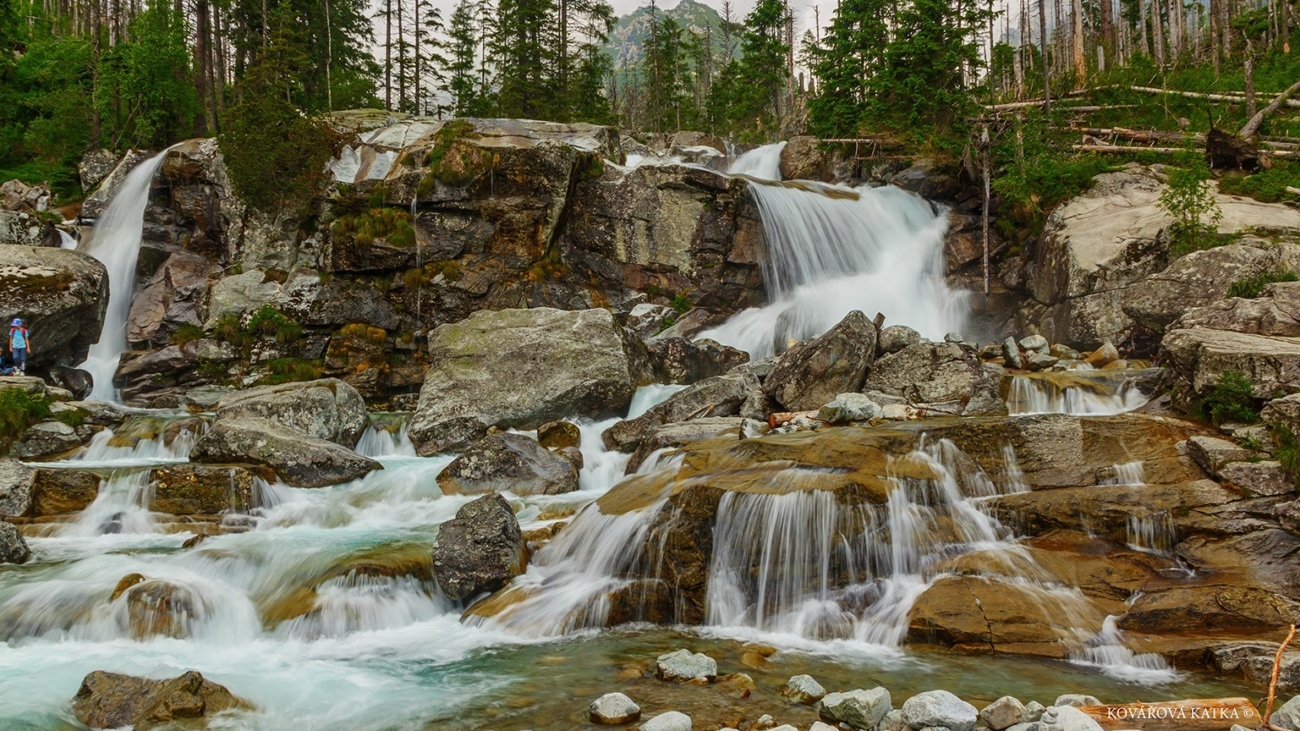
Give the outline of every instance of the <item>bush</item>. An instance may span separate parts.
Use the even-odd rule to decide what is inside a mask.
[[[1249,278],[1238,280],[1231,285],[1227,293],[1227,297],[1237,297],[1251,299],[1259,297],[1265,287],[1270,284],[1281,282],[1291,282],[1300,281],[1300,277],[1293,271],[1284,267],[1280,267],[1274,271],[1268,272]]]
[[[1182,167],[1169,167],[1168,184],[1159,197],[1159,206],[1175,220],[1168,229],[1172,240],[1171,251],[1180,254],[1217,245],[1223,242],[1218,240],[1217,226],[1222,217],[1209,182],[1212,174],[1204,160],[1196,158]]]
[[[172,334],[170,339],[173,344],[180,346],[206,337],[203,329],[196,325],[188,323],[182,323],[176,327]]]
[[[1239,423],[1253,423],[1258,420],[1258,412],[1251,382],[1243,373],[1235,371],[1223,371],[1210,393],[1203,398],[1201,404],[1202,415],[1215,425],[1232,422]]]
[[[324,370],[318,361],[293,358],[280,358],[267,361],[266,366],[270,374],[259,381],[263,384],[273,385],[291,382],[299,382],[316,380],[320,378]]]
[[[241,102],[227,112],[220,140],[222,153],[234,188],[249,205],[265,213],[274,214],[283,210],[291,214],[300,211],[326,184],[328,174],[324,166],[334,153],[336,136],[327,124],[302,115],[278,93],[254,88],[246,91]]]
[[[0,451],[7,453],[11,446],[32,424],[51,417],[50,401],[48,395],[28,393],[25,389],[16,387],[0,388]]]
[[[278,310],[270,305],[264,305],[253,314],[246,328],[247,332],[256,336],[273,337],[277,343],[284,345],[296,342],[302,333],[302,326],[291,320]]]
[[[1280,464],[1283,470],[1291,479],[1294,484],[1300,485],[1300,443],[1288,425],[1276,423],[1269,426],[1275,445],[1272,452],[1273,456]]]

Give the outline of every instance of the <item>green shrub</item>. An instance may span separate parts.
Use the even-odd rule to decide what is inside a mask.
[[[180,346],[206,337],[203,329],[196,325],[188,323],[182,323],[176,327],[172,334],[170,339],[173,344]]]
[[[220,137],[221,150],[234,188],[250,206],[268,214],[299,212],[326,184],[329,176],[324,166],[334,153],[337,137],[328,124],[304,116],[276,90],[252,88],[245,91],[240,102],[226,113]]]
[[[1168,229],[1172,240],[1171,249],[1176,255],[1218,245],[1217,227],[1222,216],[1210,186],[1211,172],[1203,159],[1195,158],[1182,167],[1168,167],[1168,184],[1159,197],[1159,205],[1174,221]]]
[[[1279,423],[1270,424],[1270,431],[1274,441],[1273,456],[1280,464],[1283,470],[1291,479],[1294,484],[1300,485],[1300,444],[1289,426]]]
[[[71,427],[76,428],[82,426],[91,415],[86,410],[78,408],[73,409],[66,409],[55,414],[53,418]]]
[[[1253,386],[1245,374],[1235,371],[1224,371],[1220,375],[1216,383],[1209,393],[1202,400],[1201,405],[1202,415],[1215,425],[1232,422],[1239,423],[1252,423],[1258,420],[1258,411],[1253,393]]]
[[[0,451],[7,453],[11,446],[32,424],[51,417],[50,400],[47,395],[28,393],[25,389],[16,387],[0,388]]]
[[[683,314],[691,309],[692,303],[686,292],[682,292],[677,294],[671,302],[671,307],[679,314]]]
[[[320,378],[323,372],[321,363],[313,360],[293,358],[280,358],[267,361],[265,365],[270,374],[262,379],[260,383],[272,385],[291,382],[313,381]]]
[[[392,246],[404,248],[414,246],[416,242],[416,235],[411,223],[409,212],[389,207],[377,207],[355,214],[347,214],[335,221],[331,228],[333,234],[339,236],[351,236],[357,245],[363,249],[372,245],[375,240],[383,240]]]
[[[216,321],[213,330],[214,337],[218,340],[238,347],[242,346],[244,339],[244,331],[240,323],[241,318],[239,314],[231,312],[223,313]]]
[[[1291,282],[1300,281],[1300,277],[1293,271],[1280,266],[1278,269],[1252,277],[1239,280],[1232,284],[1227,293],[1227,297],[1235,297],[1251,299],[1259,297],[1265,287],[1270,284],[1281,282]]]
[[[246,328],[247,332],[256,336],[273,337],[277,343],[284,345],[296,342],[302,333],[302,326],[291,320],[278,310],[270,305],[264,305],[253,314]]]
[[[1298,196],[1286,189],[1300,187],[1300,166],[1280,161],[1276,161],[1273,168],[1249,175],[1227,175],[1220,180],[1220,190],[1226,194],[1243,196],[1270,203],[1296,200]]]

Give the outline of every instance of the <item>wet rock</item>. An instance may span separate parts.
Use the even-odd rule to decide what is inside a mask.
[[[524,571],[527,559],[525,542],[514,514],[506,500],[498,494],[490,494],[477,499],[461,507],[453,520],[441,524],[432,549],[436,580],[444,595],[453,601],[467,600],[486,592],[496,591]]]
[[[138,573],[123,577],[114,592],[113,601],[121,595],[125,596],[129,627],[133,637],[140,640],[156,637],[187,638],[191,636],[194,622],[202,618],[202,602],[188,588],[166,580],[148,579]]]
[[[679,650],[659,656],[656,662],[656,677],[665,681],[703,685],[713,682],[717,677],[717,664],[714,659],[701,653],[692,653],[684,648]]]
[[[845,393],[837,395],[835,399],[820,408],[818,417],[834,424],[844,424],[856,422],[865,422],[878,417],[881,412],[881,407],[865,395],[858,393]]]
[[[721,322],[723,318],[717,313],[701,307],[697,307],[689,310],[678,318],[675,323],[652,338],[650,344],[661,339],[683,338],[690,339],[710,327]]]
[[[1197,435],[1190,437],[1187,441],[1187,449],[1189,454],[1207,473],[1218,476],[1221,469],[1230,462],[1240,461],[1249,459],[1253,453],[1249,450],[1230,441],[1221,438]]]
[[[463,322],[440,326],[428,336],[431,363],[409,433],[421,455],[463,447],[487,432],[488,427],[530,429],[546,422],[576,414],[601,415],[625,410],[637,386],[649,381],[649,368],[641,344],[617,325],[609,311],[597,309],[571,312],[544,308],[476,313]]]
[[[1049,369],[1057,364],[1059,361],[1058,357],[1035,352],[1026,358],[1026,364],[1029,371],[1041,371]]]
[[[1026,366],[1023,356],[1014,338],[1009,337],[1002,343],[1002,351],[1007,367],[1022,371]]]
[[[25,516],[31,511],[36,477],[36,470],[26,466],[16,459],[0,458],[0,518]]]
[[[1045,355],[1049,353],[1049,344],[1046,338],[1040,335],[1031,335],[1024,338],[1019,341],[1019,346],[1025,351],[1033,352]]]
[[[809,675],[797,675],[792,677],[779,690],[780,694],[800,704],[811,705],[822,699],[826,694],[826,690]]]
[[[74,399],[79,401],[89,396],[93,390],[94,383],[92,374],[84,370],[59,366],[55,366],[49,369],[49,380],[54,386],[65,389],[71,393]]]
[[[269,473],[259,474],[245,467],[196,464],[180,464],[154,468],[148,476],[153,485],[153,498],[148,507],[153,511],[175,515],[214,515],[227,512],[247,514],[254,508],[259,507],[256,483],[258,478],[272,478]]]
[[[1083,694],[1064,694],[1057,697],[1052,705],[1057,708],[1066,707],[1080,707],[1101,705],[1101,701],[1094,696]]]
[[[218,401],[216,423],[226,419],[258,419],[315,439],[327,440],[352,449],[370,424],[364,400],[354,387],[338,379],[321,379],[312,381],[263,386],[222,395]]]
[[[763,384],[763,391],[788,409],[796,411],[817,409],[841,393],[859,391],[876,356],[876,330],[861,311],[853,311],[833,328],[817,338],[797,345],[785,353]]]
[[[0,519],[0,564],[6,563],[21,564],[26,562],[30,556],[30,550],[17,527]]]
[[[642,465],[657,450],[682,447],[695,442],[725,436],[738,437],[744,430],[745,420],[739,417],[705,417],[681,422],[666,424],[657,428],[648,436],[642,440],[628,462],[627,469],[629,474],[634,473],[640,469]]]
[[[591,722],[603,725],[619,725],[638,721],[641,715],[641,710],[639,706],[624,694],[615,692],[606,694],[602,696],[590,705],[588,714]]]
[[[818,138],[810,136],[795,136],[790,138],[781,151],[780,160],[780,172],[783,180],[819,180],[825,182],[832,182],[826,155],[821,148],[821,142]]]
[[[1015,698],[1010,696],[1003,696],[987,706],[979,712],[979,720],[992,731],[1002,731],[1025,720],[1025,705]]]
[[[921,342],[921,336],[917,331],[909,327],[901,325],[896,325],[880,329],[877,345],[878,356],[896,352]]]
[[[1074,706],[1070,705],[1064,705],[1046,709],[1042,721],[1048,724],[1054,729],[1061,731],[1103,731],[1102,727],[1090,716],[1084,713]]]
[[[24,431],[18,442],[11,449],[10,454],[15,457],[26,459],[45,459],[59,456],[82,446],[83,441],[74,428],[56,419],[37,423]]]
[[[748,354],[732,347],[722,345],[710,339],[692,341],[684,338],[658,339],[648,345],[648,351],[656,383],[691,384],[704,379],[724,374],[749,360]]]
[[[1300,731],[1300,695],[1294,696],[1279,708],[1276,709],[1270,717],[1270,723],[1292,731]]]
[[[571,463],[575,470],[581,471],[585,463],[585,459],[579,447],[564,447],[554,451],[555,453]]]
[[[280,479],[295,487],[319,487],[337,484],[357,479],[376,469],[382,469],[382,465],[334,442],[301,433],[262,419],[246,417],[228,417],[219,419],[196,443],[190,455],[192,462],[214,464],[246,464],[263,465],[272,469]]]
[[[108,274],[103,264],[83,253],[55,248],[0,245],[0,321],[7,323],[21,316],[32,334],[35,347],[29,355],[29,368],[36,370],[55,365],[68,365],[85,360],[91,345],[98,341],[108,300]]]
[[[1232,462],[1225,465],[1218,472],[1219,478],[1247,491],[1252,495],[1265,496],[1281,496],[1296,491],[1296,482],[1286,474],[1279,462],[1270,460],[1258,462]]]
[[[934,690],[921,693],[908,699],[902,706],[903,720],[910,726],[917,728],[932,726],[948,728],[952,731],[972,731],[978,716],[976,709],[950,692],[942,690]]]
[[[90,505],[98,495],[101,480],[99,476],[91,472],[66,469],[37,469],[35,473],[34,483],[32,489],[32,514],[37,517],[81,512]]]
[[[166,342],[179,326],[184,324],[198,326],[202,324],[201,309],[209,288],[209,277],[215,272],[215,265],[205,257],[185,251],[171,253],[150,279],[133,297],[127,320],[127,338],[130,343]]]
[[[685,714],[675,711],[671,711],[659,715],[651,719],[639,727],[639,731],[692,731],[692,719]]]
[[[619,422],[602,432],[602,439],[607,448],[623,451],[632,451],[660,426],[702,417],[720,417],[737,415],[748,397],[758,386],[757,379],[748,374],[730,373],[700,381],[680,391],[636,418]]]
[[[1300,603],[1265,587],[1227,584],[1205,584],[1193,586],[1158,589],[1143,594],[1137,598],[1117,623],[1121,630],[1139,632],[1159,632],[1175,626],[1182,631],[1237,630],[1256,632],[1282,629],[1300,620]]]
[[[1170,330],[1166,333],[1161,343],[1163,363],[1197,394],[1204,394],[1216,384],[1222,373],[1229,370],[1243,373],[1250,381],[1256,398],[1271,398],[1279,392],[1286,393],[1300,390],[1300,338],[1286,338],[1198,328]]]
[[[1098,348],[1088,355],[1085,360],[1086,363],[1096,368],[1101,368],[1119,360],[1120,356],[1115,346],[1109,342],[1105,342]]]
[[[1081,360],[1082,356],[1077,350],[1061,344],[1053,344],[1049,350],[1049,354],[1061,360]]]
[[[581,433],[577,425],[568,421],[554,421],[541,425],[538,429],[538,436],[537,441],[544,447],[551,449],[561,449],[567,447],[580,447]]]
[[[189,671],[174,679],[154,680],[95,670],[86,676],[72,701],[73,712],[80,722],[92,728],[105,729],[131,726],[137,731],[146,731],[189,719],[201,719],[205,722],[218,714],[228,710],[249,708],[248,704],[230,693],[225,687],[205,679],[197,671]]]
[[[879,687],[868,690],[859,689],[841,693],[831,693],[822,698],[819,713],[822,719],[834,723],[844,723],[856,729],[874,729],[893,708],[888,690]]]
[[[1279,647],[1278,643],[1262,642],[1235,642],[1212,648],[1209,652],[1211,666],[1221,673],[1240,675],[1253,684],[1266,688],[1272,680],[1272,672]],[[1300,691],[1300,653],[1292,650],[1284,653],[1280,664],[1277,686],[1280,691]]]
[[[438,486],[447,494],[483,494],[493,492],[509,492],[516,495],[554,495],[578,490],[578,473],[570,461],[556,454],[528,436],[506,432],[485,436],[453,460],[437,477]]]
[[[118,162],[118,157],[116,153],[110,150],[102,148],[88,151],[78,163],[77,168],[83,190],[92,191],[116,166]]]
[[[662,305],[647,303],[642,303],[634,306],[624,321],[625,328],[643,339],[653,338],[669,326],[675,320],[676,312],[672,308]]]

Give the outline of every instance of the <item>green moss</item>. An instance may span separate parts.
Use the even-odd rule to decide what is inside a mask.
[[[688,295],[684,292],[677,294],[672,301],[671,306],[678,314],[683,314],[692,308],[693,304]]]
[[[173,344],[180,346],[206,337],[203,329],[196,325],[188,323],[182,323],[176,327],[172,334],[170,339]]]
[[[16,387],[0,388],[0,452],[7,453],[11,445],[32,425],[51,416],[50,401],[48,395],[28,393],[25,389]]]
[[[271,305],[265,305],[253,314],[246,328],[247,332],[257,336],[272,337],[280,344],[289,344],[297,341],[302,333],[302,326],[291,320]]]
[[[315,360],[292,358],[281,358],[271,360],[264,363],[270,374],[262,379],[259,383],[272,385],[291,382],[298,382],[315,380],[320,378],[323,372],[322,364]]]
[[[1258,411],[1253,393],[1253,386],[1245,374],[1235,371],[1224,371],[1220,375],[1216,383],[1200,404],[1201,415],[1215,425],[1226,423],[1255,423],[1258,419]]]
[[[364,249],[370,247],[377,240],[398,248],[407,248],[415,245],[416,237],[409,212],[391,207],[375,207],[360,212],[345,215],[336,220],[330,228],[333,235],[341,237],[351,237],[358,247]]]
[[[1283,470],[1291,479],[1294,484],[1300,486],[1300,443],[1288,425],[1276,423],[1269,426],[1275,446],[1272,452],[1273,456],[1280,464]]]
[[[438,181],[451,186],[463,186],[491,168],[494,160],[492,154],[468,142],[478,136],[472,123],[464,120],[451,120],[435,133],[425,163],[429,171],[417,187],[417,195],[427,195],[433,192]]]
[[[85,409],[75,408],[61,411],[54,415],[55,419],[71,427],[76,428],[82,426],[91,415]]]
[[[1239,280],[1233,283],[1227,293],[1227,297],[1236,297],[1252,299],[1260,296],[1263,290],[1267,285],[1280,282],[1291,282],[1300,281],[1300,277],[1293,271],[1284,267],[1279,267],[1278,269],[1252,277]]]

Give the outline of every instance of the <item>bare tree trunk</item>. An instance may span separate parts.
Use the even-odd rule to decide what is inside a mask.
[[[261,5],[262,42],[263,54],[269,45],[269,20],[268,15],[267,0],[262,0]]]
[[[1151,12],[1152,35],[1154,54],[1157,65],[1162,67],[1165,66],[1165,49],[1163,27],[1161,15],[1160,0],[1151,0],[1150,4]]]
[[[392,110],[392,61],[391,57],[392,45],[392,0],[385,0],[385,42],[384,46],[385,58],[384,64],[385,86],[385,105],[387,109]]]
[[[1249,117],[1253,117],[1256,113],[1256,95],[1254,73],[1254,60],[1253,45],[1249,37],[1246,42],[1246,54],[1244,60],[1244,83],[1246,102],[1246,112]]]
[[[102,122],[97,101],[98,93],[99,65],[101,38],[100,27],[101,19],[100,6],[101,0],[91,0],[91,7],[89,16],[90,31],[92,35],[92,78],[90,146],[93,150],[101,147],[102,127]]]
[[[1048,39],[1046,29],[1046,15],[1045,0],[1038,0],[1039,16],[1039,47],[1042,60],[1042,68],[1044,88],[1045,109],[1050,112],[1051,107],[1050,68],[1047,50]]]
[[[1114,27],[1112,11],[1112,4],[1113,0],[1100,0],[1101,46],[1102,50],[1102,58],[1107,60],[1114,54],[1115,46]]]
[[[1283,103],[1300,90],[1300,82],[1297,82],[1272,100],[1266,107],[1255,114],[1238,133],[1239,137],[1247,140],[1254,136],[1265,118],[1281,107]]]
[[[327,100],[327,110],[333,112],[331,68],[332,70],[332,26],[329,0],[324,0],[324,5],[326,25],[327,54],[325,71]]]
[[[194,81],[198,97],[203,107],[203,114],[195,122],[195,136],[202,136],[214,126],[209,124],[211,117],[208,83],[208,64],[209,14],[208,0],[195,0],[195,36],[194,59],[197,66]]]
[[[1084,45],[1084,33],[1082,0],[1073,0],[1073,13],[1072,52],[1075,75],[1076,89],[1081,88],[1086,83],[1087,77],[1086,59]]]
[[[1214,72],[1217,76],[1221,71],[1221,51],[1219,45],[1219,5],[1226,0],[1209,0],[1209,4],[1207,13],[1209,22],[1209,38]]]
[[[1148,41],[1146,11],[1146,6],[1151,0],[1138,0],[1139,4],[1139,10],[1144,11],[1139,13],[1138,18],[1138,22],[1141,33],[1140,40],[1140,52],[1146,55],[1150,56],[1152,52]]]

